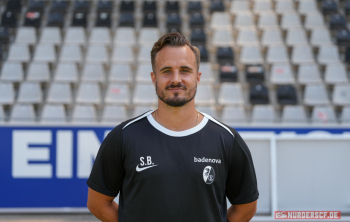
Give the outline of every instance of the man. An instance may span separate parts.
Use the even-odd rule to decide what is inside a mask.
[[[144,221],[149,222],[178,221],[182,222],[193,221],[204,222],[249,221],[255,213],[258,194],[255,172],[250,152],[244,141],[235,130],[219,122],[207,114],[199,112],[195,109],[195,97],[197,86],[201,77],[199,70],[200,54],[198,48],[194,47],[179,33],[171,33],[163,36],[155,43],[151,52],[151,59],[153,71],[151,77],[158,96],[158,108],[133,119],[124,122],[113,129],[103,142],[97,156],[88,183],[89,189],[87,208],[101,221],[137,222]],[[119,206],[112,200],[120,193]],[[226,197],[231,201],[232,205],[227,211]]]

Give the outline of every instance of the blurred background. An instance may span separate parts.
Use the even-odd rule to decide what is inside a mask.
[[[87,188],[85,183],[90,173],[93,160],[104,137],[113,127],[124,121],[157,107],[157,97],[150,77],[151,67],[150,52],[154,43],[165,33],[177,31],[186,36],[201,52],[200,70],[203,74],[195,98],[197,109],[214,117],[238,130],[251,150],[257,173],[260,195],[257,214],[252,221],[274,221],[274,210],[333,210],[342,211],[342,220],[350,221],[350,102],[349,64],[350,60],[350,0],[266,0],[136,1],[72,0],[0,0],[0,151],[0,221],[96,221],[86,208]]]

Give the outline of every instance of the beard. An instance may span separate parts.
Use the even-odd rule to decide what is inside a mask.
[[[158,89],[157,82],[155,83],[156,89],[156,93],[159,99],[168,105],[174,107],[180,107],[184,105],[189,102],[195,97],[197,89],[197,81],[195,85],[195,86],[187,90],[187,87],[181,83],[179,83],[176,85],[173,84],[166,86],[165,90],[162,91]],[[174,93],[174,97],[172,98],[166,96],[166,91],[167,89],[171,89],[173,88],[183,88],[181,89],[185,90],[185,96],[183,97],[179,97],[179,93],[177,92]]]

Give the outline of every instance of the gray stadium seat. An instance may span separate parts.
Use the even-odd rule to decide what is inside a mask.
[[[249,4],[250,3],[244,0],[235,0],[237,1],[232,1],[231,4],[230,9],[230,13],[233,14],[245,12],[250,12]]]
[[[247,46],[242,48],[240,56],[240,62],[244,64],[248,64],[261,63],[259,64],[263,63],[263,58],[260,49],[260,47],[254,46]]]
[[[300,105],[287,105],[285,106],[284,106],[282,114],[282,123],[291,124],[302,124],[307,123],[307,119],[306,112],[304,107]]]
[[[266,46],[275,45],[282,45],[283,43],[283,41],[280,29],[278,28],[268,28],[270,29],[266,29],[263,31],[261,41],[262,45]]]
[[[56,70],[54,78],[55,81],[64,82],[73,82],[73,83],[78,81],[78,68],[76,64],[72,62],[61,62],[57,64]]]
[[[257,24],[260,29],[273,28],[279,27],[278,26],[278,22],[276,14],[272,12],[267,12],[263,13],[260,13],[259,17],[258,24]]]
[[[300,19],[299,14],[294,12],[289,12],[291,13],[285,13],[282,15],[281,24],[281,28],[285,29],[296,28],[302,28],[302,25]]]
[[[213,34],[212,44],[217,47],[220,47],[233,46],[234,44],[233,34],[231,30],[215,30]]]
[[[49,66],[47,63],[43,62],[31,62],[28,69],[27,76],[26,80],[29,81],[46,82],[50,81],[50,73]]]
[[[108,63],[109,58],[107,50],[105,46],[103,45],[89,45],[88,49],[87,50],[86,60],[87,62],[104,63]]]
[[[42,102],[42,93],[41,88],[39,83],[33,82],[22,82],[19,89],[18,95],[17,102],[22,103],[30,103],[37,104]]]
[[[146,113],[147,112],[155,109],[157,107],[153,106],[149,106],[141,105],[142,106],[138,105],[140,106],[135,106],[132,114],[132,118],[139,116],[142,114]]]
[[[109,84],[106,92],[105,101],[106,104],[124,104],[128,105],[130,102],[130,93],[129,88],[127,84]]]
[[[158,100],[158,98],[155,91],[155,87],[151,84],[136,84],[133,97],[133,104],[145,105],[150,104],[157,104]]]
[[[208,84],[199,84],[197,87],[197,92],[195,98],[195,104],[198,105],[214,105],[215,103],[214,91],[213,90],[212,85]]]
[[[33,61],[43,62],[47,62],[54,63],[56,60],[56,54],[55,50],[54,45],[50,44],[38,44],[35,51]]]
[[[27,104],[15,104],[12,108],[10,121],[13,122],[34,122],[36,117],[35,118],[35,113],[33,105]]]
[[[112,41],[111,38],[110,30],[108,28],[104,27],[94,27],[91,31],[90,37],[89,39],[89,43],[92,44],[106,45],[110,45]]]
[[[346,106],[345,108],[344,106],[341,114],[341,122],[344,124],[350,124],[350,106]]]
[[[59,104],[45,104],[43,107],[43,109],[41,115],[41,122],[46,123],[62,123],[66,122],[66,116],[64,106]]]
[[[311,120],[312,118],[312,123],[319,124],[332,124],[337,123],[336,117],[335,116],[335,112],[332,106],[315,106],[312,111]]]
[[[295,81],[295,79],[291,68],[289,64],[287,63],[285,64],[273,64],[271,68],[271,74],[270,72],[271,79],[270,77],[270,82],[274,84],[293,84]]]
[[[302,64],[299,66],[298,73],[298,82],[301,84],[317,83],[321,83],[322,81],[320,72],[318,67],[317,64],[313,63],[309,63],[311,64]]]
[[[323,17],[321,13],[319,12],[311,12],[313,13],[308,13],[306,14],[305,23],[305,28],[310,29],[321,28],[325,27],[325,25]]]
[[[319,105],[326,105],[330,102],[329,101],[326,89],[324,85],[322,84],[309,84],[305,86],[304,97],[304,103],[307,105],[312,105],[310,106]]]
[[[317,28],[312,30],[310,40],[311,45],[320,47],[319,46],[332,44],[331,36],[329,30],[325,27],[323,28]]]
[[[299,1],[299,5],[298,10],[300,14],[307,14],[312,12],[316,12],[318,11],[317,2],[314,0],[301,0],[303,1]]]
[[[278,13],[282,13],[295,12],[294,4],[293,0],[280,0],[276,1],[275,11]]]
[[[332,98],[333,104],[342,106],[349,105],[350,105],[350,84],[348,83],[344,83],[346,84],[338,84],[334,86],[333,94]]]
[[[254,13],[258,13],[259,15],[259,13],[270,12],[272,11],[272,5],[270,0],[258,0],[260,1],[255,1],[255,2],[253,6],[253,11]]]
[[[113,50],[112,58],[112,62],[128,63],[132,63],[134,60],[134,56],[133,51],[131,46],[115,46]],[[148,57],[150,57],[150,51],[148,51]],[[139,51],[141,51],[145,54],[145,52],[141,50]],[[149,48],[150,47],[147,47],[147,51]],[[146,55],[144,55],[145,56],[146,58]]]
[[[211,116],[215,118],[217,118],[217,114],[215,106],[196,106],[196,110],[199,110],[197,111],[202,112]]]
[[[49,89],[47,96],[47,102],[50,103],[71,104],[72,102],[72,91],[70,86],[69,83],[62,83],[52,82]]]
[[[6,118],[4,110],[2,105],[0,105],[0,123],[4,122],[5,118]]]
[[[126,64],[111,64],[111,66],[108,78],[108,82],[127,82],[131,83],[133,79],[132,76],[132,71],[130,65]]]
[[[318,57],[317,59],[319,63],[324,64],[338,62],[340,62],[339,54],[337,46],[331,45],[322,45],[319,50]]]
[[[246,111],[245,111],[243,107],[227,106],[225,106],[222,112],[222,116],[221,121],[226,124],[233,127],[235,124],[240,123],[246,123],[247,121]]]
[[[104,108],[102,115],[102,123],[118,125],[118,124],[127,119],[127,112],[125,107],[120,105],[106,105]]]
[[[240,46],[245,46],[258,45],[259,41],[257,37],[257,33],[255,29],[253,28],[242,28],[241,30],[240,28],[237,39],[237,44]]]
[[[13,84],[9,82],[9,83],[4,82],[0,82],[0,104],[5,104],[5,105],[9,104],[13,104],[14,102],[15,93]],[[1,107],[2,109],[2,106]]]
[[[234,23],[234,27],[238,28],[247,27],[253,27],[255,25],[254,21],[254,17],[252,13],[250,12],[246,13],[240,13],[236,14]]]
[[[304,30],[300,28],[292,28],[294,29],[289,29],[287,33],[286,40],[286,44],[290,46],[301,45],[299,44],[306,45],[308,43],[307,40],[307,38]]]
[[[100,104],[101,102],[101,94],[99,85],[96,83],[80,83],[77,93],[76,102],[79,103],[96,104]]]
[[[158,28],[142,28],[140,31],[139,35],[138,44],[141,46],[153,46],[154,43],[158,40],[160,36]]]
[[[276,113],[273,106],[271,105],[255,105],[252,110],[252,123],[274,123],[276,120]]]
[[[141,46],[138,54],[137,61],[137,62],[146,63],[150,63],[151,61],[150,53],[152,49],[152,47],[150,46],[142,46],[142,48]]]
[[[86,43],[86,35],[85,31],[83,27],[69,27],[66,31],[64,42],[65,44],[70,43],[68,44],[73,44],[82,45]]]
[[[211,63],[203,62],[201,63],[200,64],[199,71],[202,72],[201,78],[200,81],[202,83],[214,83],[215,79],[213,75],[213,69]]]
[[[104,82],[105,80],[105,73],[103,65],[99,63],[86,63],[84,66],[81,77],[81,80],[85,82]]]
[[[116,32],[114,38],[113,43],[114,41],[114,45],[128,46],[132,46],[136,44],[136,39],[135,30],[134,28],[124,27],[119,27]]]
[[[314,61],[312,49],[310,46],[306,45],[296,45],[298,46],[294,46],[293,49],[291,59],[292,63],[296,64],[309,63],[313,63]]]
[[[210,28],[213,30],[224,29],[228,29],[228,30],[232,28],[231,17],[230,19],[230,14],[225,12],[215,12],[211,15]]]
[[[137,68],[135,80],[138,82],[142,83],[153,84],[151,78],[150,74],[153,70],[152,69],[152,65],[147,63],[143,64],[139,64]]]
[[[348,82],[347,71],[345,65],[342,63],[328,63],[326,67],[324,77],[324,81],[329,84],[344,83]]]
[[[22,27],[18,28],[16,37],[15,42],[16,43],[22,44],[33,45],[35,44],[37,40],[36,36],[35,29],[34,27]]]
[[[268,51],[267,49],[266,61],[269,63],[280,63],[287,62],[289,61],[286,48],[282,45],[277,45],[275,46],[269,46]]]
[[[72,122],[76,122],[81,123],[85,122],[87,123],[96,122],[97,118],[96,111],[95,107],[92,105],[75,105],[75,106],[73,109],[72,118]]]
[[[79,45],[63,45],[61,52],[60,59],[60,61],[72,62],[76,62],[79,63],[83,61],[83,57],[81,49]]]
[[[5,61],[2,66],[1,74],[0,79],[2,81],[21,82],[23,79],[24,74],[23,71],[22,64],[18,62]]]
[[[41,36],[39,43],[40,44],[48,44],[59,45],[62,41],[61,32],[60,34],[60,29],[57,27],[47,27],[43,28]]]
[[[30,60],[30,54],[28,46],[24,44],[15,43],[10,46],[10,47],[7,60],[10,61],[27,62],[31,61]]]
[[[220,89],[219,95],[218,102],[220,105],[244,105],[244,100],[243,91],[240,83],[222,83]]]

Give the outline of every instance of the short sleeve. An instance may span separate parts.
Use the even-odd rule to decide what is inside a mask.
[[[259,195],[256,176],[252,158],[249,149],[244,141],[239,134],[235,130],[234,136],[234,140],[232,149],[229,153],[229,162],[228,177],[226,183],[226,195],[232,205],[243,204],[249,203],[254,201],[258,199]]]
[[[97,155],[89,178],[87,184],[90,188],[96,191],[105,195],[115,197],[118,193],[121,188],[125,174],[125,171],[123,165],[122,147],[123,145],[122,126],[118,125],[109,133],[102,143],[100,147]]]

